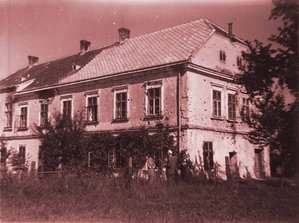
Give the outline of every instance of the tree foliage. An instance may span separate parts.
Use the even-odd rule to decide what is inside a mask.
[[[67,169],[78,169],[82,168],[85,164],[86,158],[86,151],[85,147],[86,143],[86,138],[84,137],[85,129],[85,124],[81,116],[77,114],[73,119],[69,119],[59,113],[54,115],[54,118],[52,122],[48,122],[44,127],[36,126],[37,133],[40,138],[41,142],[40,153],[43,157],[43,165],[46,170],[54,170],[60,165]]]
[[[137,130],[125,131],[118,134],[114,134],[108,131],[90,134],[85,130],[85,122],[81,116],[76,116],[72,119],[69,119],[60,114],[56,114],[53,119],[44,126],[36,126],[36,131],[41,141],[41,152],[43,159],[43,167],[45,171],[49,171],[56,170],[58,166],[62,166],[64,170],[92,170],[105,173],[110,168],[127,168],[129,157],[132,157],[133,164],[133,168],[138,169],[143,166],[147,155],[155,154],[156,151],[166,151],[174,148],[174,141],[169,128],[159,123],[155,132],[150,134],[149,130],[143,127]],[[108,164],[109,156],[113,155],[115,163],[109,167]]]
[[[265,45],[257,40],[248,43],[248,52],[243,52],[243,57],[246,61],[245,65],[241,68],[241,73],[237,79],[240,84],[244,85],[255,108],[248,122],[252,129],[249,135],[249,139],[254,143],[270,147],[272,153],[271,156],[276,156],[277,164],[284,167],[283,175],[292,175],[295,171],[297,160],[297,147],[298,143],[297,139],[298,135],[297,129],[298,121],[297,115],[298,111],[298,66],[299,62],[298,57],[298,16],[297,18],[298,4],[296,1],[274,1],[274,7],[269,18],[271,20],[280,20],[283,26],[278,28],[278,34],[273,35],[268,39],[278,47],[274,48],[271,44]],[[290,93],[295,100],[289,104],[286,104],[286,100],[290,100]]]

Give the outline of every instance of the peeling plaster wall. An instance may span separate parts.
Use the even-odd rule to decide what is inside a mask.
[[[218,169],[218,173],[221,178],[226,179],[226,169],[225,156],[229,157],[229,152],[236,152],[237,156],[237,163],[240,177],[245,178],[260,178],[256,175],[255,166],[255,150],[257,147],[253,145],[246,140],[243,135],[237,135],[233,136],[232,134],[220,132],[214,132],[196,129],[189,129],[184,132],[182,139],[190,155],[191,160],[195,163],[198,164],[201,169],[203,169],[203,142],[212,142],[214,154],[213,155],[214,162]],[[263,154],[263,163],[265,174],[266,176],[270,176],[269,161],[269,148],[264,148],[262,152]]]
[[[154,127],[157,123],[162,121],[172,126],[177,126],[177,100],[176,96],[177,80],[177,75],[178,71],[171,69],[164,69],[163,72],[154,71],[136,74],[123,78],[112,78],[108,80],[83,84],[79,86],[56,89],[54,97],[49,97],[49,115],[51,118],[55,112],[62,112],[62,96],[71,96],[72,102],[73,115],[82,112],[86,106],[86,92],[96,91],[99,99],[98,110],[98,117],[99,123],[96,125],[87,125],[87,131],[105,131],[109,130],[114,131],[119,131],[137,128],[143,126],[150,127]],[[40,140],[35,137],[34,128],[34,124],[40,125],[40,107],[42,98],[35,94],[25,96],[15,97],[13,105],[13,126],[12,131],[3,131],[5,123],[5,117],[0,115],[0,131],[2,137],[5,137],[4,144],[8,150],[13,149],[17,151],[21,145],[26,146],[26,156],[29,167],[30,168],[32,162],[36,163],[35,168],[38,168],[38,156]],[[145,105],[146,95],[145,87],[148,82],[156,81],[158,80],[162,82],[162,107],[163,119],[143,119],[146,115]],[[122,86],[127,86],[128,92],[128,122],[113,122],[114,100],[114,94],[113,89]],[[20,114],[20,105],[24,105],[28,107],[28,130],[24,131],[18,131],[17,124],[19,120],[17,118]],[[4,114],[5,101],[7,97],[7,93],[0,93],[0,100],[1,103],[0,112]]]
[[[18,140],[11,140],[7,141],[7,143],[6,147],[8,152],[11,150],[15,150],[18,154],[19,150],[20,145],[21,146],[25,146],[26,150],[25,163],[31,172],[31,170],[37,170],[38,168],[39,163],[38,156],[40,141],[37,139],[22,139]]]
[[[212,69],[218,71],[228,71],[232,73],[237,73],[239,72],[237,64],[237,56],[241,56],[243,51],[247,50],[246,46],[236,41],[235,42],[221,35],[216,32],[210,38],[192,59],[192,62],[201,66]],[[226,61],[222,62],[219,58],[220,50],[224,51],[226,54]]]
[[[214,75],[205,73],[201,71],[194,71],[188,70],[182,78],[181,105],[181,116],[182,124],[185,130],[182,132],[181,149],[187,149],[193,162],[197,162],[203,169],[203,142],[213,142],[214,161],[219,170],[219,176],[226,179],[226,168],[225,157],[229,157],[230,152],[237,152],[237,161],[240,177],[246,177],[261,178],[255,171],[256,165],[255,150],[259,147],[250,143],[245,137],[249,129],[246,123],[242,121],[241,117],[242,99],[248,97],[242,91],[241,87],[236,85],[228,78],[221,78]],[[231,41],[215,33],[192,59],[192,62],[201,66],[215,70],[227,75],[232,75],[238,71],[237,64],[237,56],[240,56],[242,51],[246,50],[245,46],[239,43]],[[237,101],[236,108],[236,121],[228,120],[228,93],[236,94]],[[221,92],[221,117],[213,118],[213,89]],[[270,176],[269,159],[269,148],[263,148],[263,168],[266,176]],[[219,61],[219,51],[223,49],[226,53],[226,62]]]

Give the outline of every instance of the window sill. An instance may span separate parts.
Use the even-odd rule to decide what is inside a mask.
[[[97,125],[100,123],[97,121],[86,121],[85,124],[88,125]]]
[[[12,131],[12,127],[4,127],[3,131],[5,132]]]
[[[164,118],[163,115],[147,115],[149,116],[145,116],[143,119],[144,121],[153,120],[160,120]]]
[[[115,119],[111,122],[114,123],[122,123],[127,122],[130,120],[127,118],[117,118],[119,119]]]
[[[17,131],[27,131],[29,129],[26,127],[19,127]]]
[[[227,122],[232,123],[238,123],[238,121],[233,119],[227,119]]]
[[[225,118],[221,117],[212,116],[211,119],[214,120],[224,121],[224,119]]]

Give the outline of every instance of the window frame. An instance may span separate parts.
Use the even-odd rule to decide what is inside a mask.
[[[212,116],[217,118],[221,118],[222,116],[222,92],[218,90],[213,89],[212,92]],[[217,94],[215,93],[219,94],[218,93],[220,94],[220,100],[217,96],[217,98],[213,97]]]
[[[237,66],[239,67],[242,67],[243,63],[243,58],[241,56],[237,56],[237,60],[236,58],[237,62]]]
[[[25,165],[26,161],[26,145],[19,145],[18,156],[18,164],[21,165]],[[21,151],[22,150],[24,151]]]
[[[48,124],[49,122],[49,104],[47,103],[40,103],[40,109],[39,118],[39,122],[40,126],[44,126]],[[44,123],[43,122],[42,114],[45,114],[46,117]],[[47,107],[46,111],[43,111],[42,107],[44,106],[48,106]]]
[[[0,160],[0,165],[2,166],[6,166],[6,160],[8,156],[8,152],[7,147],[3,146],[5,147],[1,147],[0,150],[0,155],[1,153]]]
[[[99,106],[99,96],[96,94],[92,94],[90,95],[86,95],[86,122],[89,123],[98,123],[99,119],[99,108],[98,110]],[[90,108],[95,108],[95,120],[89,120]],[[89,103],[89,99],[95,99],[96,104],[94,104],[90,105]]]
[[[226,62],[226,52],[224,50],[220,50],[219,53],[219,60],[222,62]]]
[[[164,95],[163,89],[163,85],[162,80],[156,80],[158,81],[153,81],[145,83],[145,115],[146,117],[144,118],[162,118],[163,116],[164,111],[163,110],[163,93]],[[152,98],[149,92],[155,89],[159,89],[159,93],[160,95],[158,97],[154,95]],[[155,105],[156,105],[155,100],[159,99],[158,105],[158,109],[159,109],[158,113],[156,113],[156,109],[154,109]],[[153,105],[153,113],[151,113],[151,100],[154,100]]]
[[[113,89],[114,100],[113,101],[113,121],[128,121],[129,115],[129,96],[128,89],[125,85],[125,87],[121,87],[119,88]],[[124,107],[125,109],[125,115],[124,117],[121,115],[119,118],[118,113],[118,103],[123,104],[121,103],[125,103]],[[126,96],[125,100],[117,101],[117,95],[119,95],[120,94],[125,94]],[[121,114],[122,114],[122,112],[120,113]]]
[[[247,122],[250,118],[250,103],[249,98],[245,97],[242,97],[242,102],[241,115],[241,119],[243,122]]]
[[[237,117],[237,93],[232,91],[229,91],[227,94],[227,114],[228,120],[232,121],[236,121]],[[231,101],[230,97],[233,97],[233,101]]]
[[[5,127],[6,129],[10,129],[12,128],[13,120],[13,103],[9,102],[6,102],[5,105]],[[8,116],[9,114],[9,118],[8,120]]]
[[[28,129],[29,119],[29,112],[28,105],[21,105],[20,107],[19,105],[20,113],[19,128],[19,130],[24,130]],[[22,114],[22,110],[25,109],[26,109],[25,112],[26,110],[26,114]],[[23,117],[25,117],[25,120],[23,120]]]
[[[70,102],[70,117],[69,117],[71,120],[73,117],[73,102],[72,97],[67,97],[69,98],[62,98],[61,101],[61,113],[64,118],[68,118],[68,117],[69,116],[65,116],[64,110],[65,112],[64,103],[66,102]]]
[[[211,141],[204,141],[203,144],[203,156],[204,170],[206,171],[213,170],[214,168],[214,157],[213,142]],[[206,159],[207,157],[207,161]]]

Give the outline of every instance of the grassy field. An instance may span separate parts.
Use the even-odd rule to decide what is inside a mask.
[[[289,186],[282,188],[274,183],[250,181],[246,182],[217,182],[197,181],[190,184],[181,183],[177,185],[170,186],[165,183],[159,183],[152,185],[142,182],[133,181],[128,188],[123,179],[107,178],[96,176],[62,179],[55,177],[39,180],[26,179],[19,183],[12,181],[1,181],[1,213],[0,222],[60,222],[64,221],[73,222],[298,222],[298,188]]]

